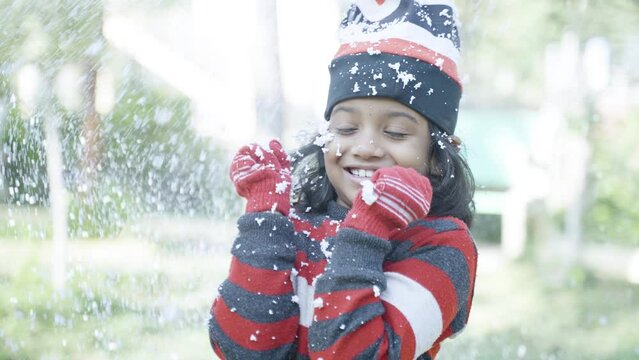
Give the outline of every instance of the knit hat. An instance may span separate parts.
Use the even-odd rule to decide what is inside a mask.
[[[343,100],[373,96],[394,99],[418,112],[450,134],[454,133],[462,87],[457,71],[460,43],[454,6],[450,0],[354,0],[339,28],[340,47],[329,68],[331,79],[325,116],[328,121],[334,105]]]

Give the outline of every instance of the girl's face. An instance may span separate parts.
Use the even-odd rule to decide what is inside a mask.
[[[428,152],[430,141],[428,122],[423,116],[406,106],[394,100],[382,98],[359,98],[341,101],[333,108],[329,122],[329,129],[335,136],[327,146],[328,150],[324,156],[327,175],[338,196],[338,203],[350,208],[363,180],[370,179],[376,169],[397,165],[414,169],[424,175],[428,174]]]

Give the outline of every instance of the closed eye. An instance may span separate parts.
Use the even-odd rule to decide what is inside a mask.
[[[391,138],[394,139],[398,140],[405,139],[408,135],[407,133],[403,133],[394,131],[390,131],[386,130],[384,133]]]
[[[355,133],[355,131],[358,129],[351,127],[343,127],[341,128],[334,128],[334,131],[339,135],[349,135]]]

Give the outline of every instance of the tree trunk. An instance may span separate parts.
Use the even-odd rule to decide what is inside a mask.
[[[83,140],[83,153],[80,162],[80,171],[79,188],[80,192],[88,192],[94,185],[101,158],[102,146],[100,116],[96,109],[96,94],[97,74],[98,72],[96,63],[87,63],[85,66],[86,71],[85,96],[84,106],[85,111],[84,118],[82,125],[81,136]]]

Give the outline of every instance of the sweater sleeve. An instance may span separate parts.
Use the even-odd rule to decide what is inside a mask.
[[[332,258],[324,275],[318,279],[315,298],[316,305],[314,322],[309,330],[309,343],[312,358],[333,359],[395,359],[434,358],[442,340],[461,331],[467,321],[472,298],[477,255],[473,241],[463,222],[450,218],[421,220],[410,224],[408,228],[394,236],[391,242],[347,227],[338,232]]]
[[[212,347],[221,359],[242,359],[259,358],[282,359],[295,351],[299,314],[298,305],[291,300],[294,294],[290,276],[295,258],[293,227],[288,218],[278,213],[268,213],[247,213],[238,220],[239,233],[232,246],[232,258],[228,277],[219,288],[219,293],[212,305],[209,326],[209,334]]]

